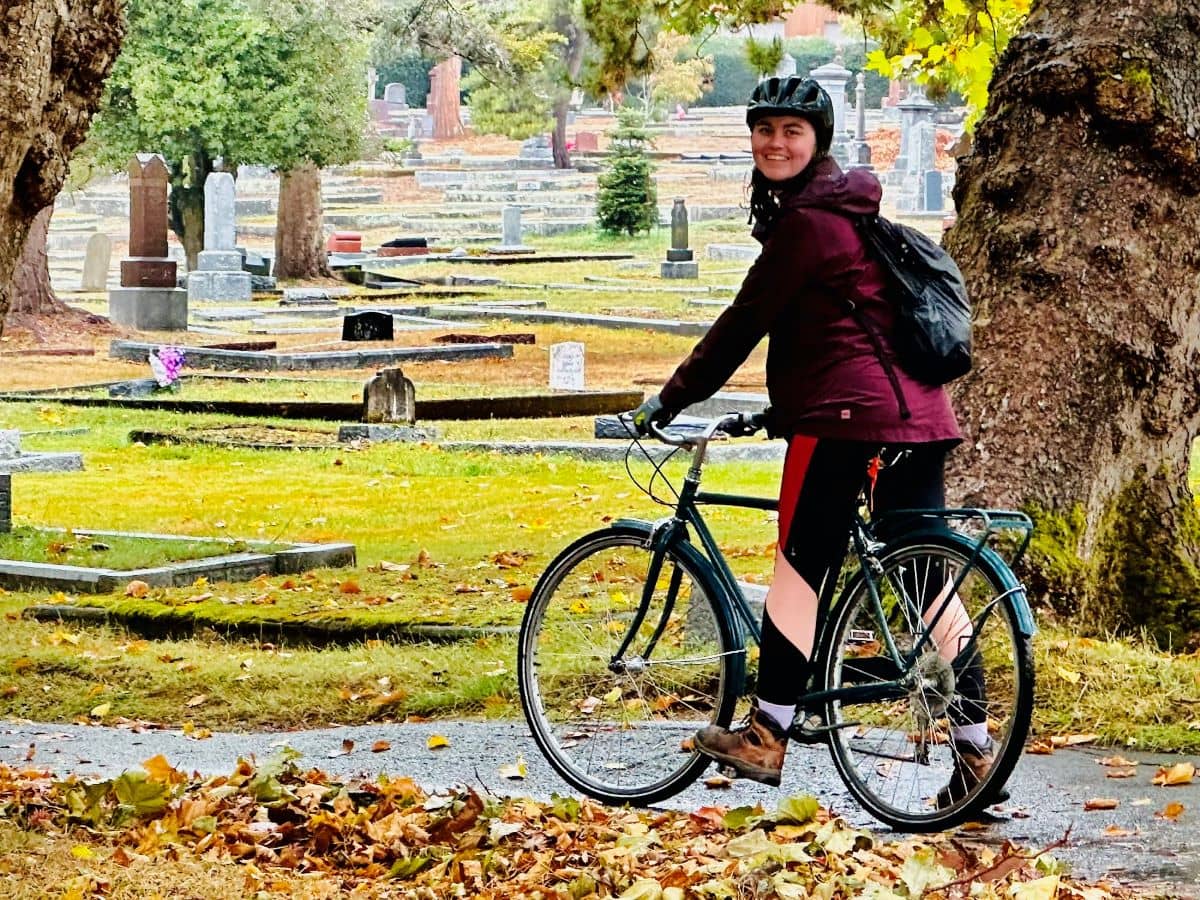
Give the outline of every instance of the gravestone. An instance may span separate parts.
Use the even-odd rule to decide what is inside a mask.
[[[932,124],[933,116],[936,106],[925,97],[923,86],[914,84],[898,107],[900,114],[900,148],[892,168],[885,176],[885,183],[891,185],[901,184],[910,169],[909,157],[913,149],[912,135],[916,126],[926,122]]]
[[[81,291],[101,291],[107,289],[108,275],[111,258],[111,240],[106,234],[98,232],[91,235],[87,243],[81,285]]]
[[[896,201],[897,211],[920,213],[942,213],[941,189],[942,185],[941,174],[935,170],[936,148],[936,126],[929,120],[916,122],[910,129],[905,169]],[[936,182],[937,196],[934,205],[930,205],[929,186]],[[929,174],[935,176],[932,181],[928,179]]]
[[[236,191],[233,176],[227,172],[212,172],[206,178],[204,187],[205,203],[204,248],[197,256],[197,271],[190,272],[187,280],[189,301],[210,300],[229,302],[249,302],[252,297],[251,274],[243,270],[243,252],[236,249],[236,232],[235,213]]]
[[[176,287],[176,263],[168,258],[167,213],[168,172],[161,157],[155,154],[135,156],[128,167],[130,198],[130,223],[129,258],[121,261],[121,287],[109,291],[109,317],[112,322],[143,330],[166,331],[187,329],[187,292]]]
[[[488,248],[487,253],[491,254],[508,255],[528,253],[534,253],[534,248],[523,244],[521,236],[521,208],[513,205],[506,205],[502,211],[502,243]]]
[[[774,72],[774,77],[785,78],[795,75],[797,72],[797,60],[791,54],[785,53],[781,58]]]
[[[598,136],[596,132],[588,131],[581,131],[576,134],[575,141],[575,150],[581,152],[598,152]]]
[[[20,430],[4,429],[0,431],[0,532],[11,532],[11,477],[13,473],[28,471],[51,472],[78,471],[83,469],[82,456],[78,452],[22,453],[20,446]]]
[[[841,164],[846,164],[848,157],[848,149],[846,145],[846,84],[852,73],[842,65],[840,50],[832,61],[811,71],[809,76],[820,84],[830,96],[834,113],[834,126],[833,139],[830,153]]]
[[[524,140],[518,153],[518,158],[524,160],[553,161],[553,152],[549,136],[545,134],[539,134]]]
[[[673,279],[689,279],[698,278],[698,262],[694,261],[693,251],[689,248],[688,227],[688,216],[684,198],[674,198],[671,216],[671,247],[667,252],[667,259],[660,265],[660,274],[662,278]]]
[[[394,336],[394,323],[391,313],[370,310],[347,314],[343,319],[342,341],[391,341]]]
[[[369,423],[400,423],[411,424],[415,422],[415,389],[412,381],[407,378],[399,367],[382,369],[364,384],[363,399],[364,406],[363,421]]]
[[[383,99],[395,109],[408,109],[408,105],[406,101],[406,86],[402,83],[395,82],[385,85]]]
[[[580,342],[561,342],[550,346],[550,370],[549,385],[550,389],[581,391],[585,389],[584,368],[585,345]]]
[[[849,167],[873,170],[871,163],[871,148],[866,139],[865,75],[860,71],[856,76],[855,100],[856,122],[854,140],[850,145],[849,162]]]

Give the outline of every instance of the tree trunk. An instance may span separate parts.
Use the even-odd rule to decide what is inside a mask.
[[[14,270],[9,315],[33,316],[64,312],[67,308],[54,294],[49,275],[47,248],[48,230],[53,209],[52,205],[44,208],[36,215],[30,227],[25,247]]]
[[[213,161],[206,153],[200,151],[193,154],[186,164],[182,161],[170,165],[170,192],[168,200],[168,216],[170,226],[184,248],[188,272],[197,270],[198,255],[204,248],[204,187],[208,174],[214,171]]]
[[[1200,85],[1195,78],[1196,47],[1200,45],[1200,0],[1058,0],[1037,0],[1024,28],[996,66],[987,113],[976,130],[972,154],[961,162],[954,191],[959,216],[945,243],[966,274],[976,310],[976,368],[954,391],[968,441],[952,458],[951,496],[970,505],[1021,507],[1034,513],[1038,528],[1030,559],[1031,585],[1095,630],[1145,628],[1162,639],[1200,636],[1200,518],[1187,484],[1189,451],[1200,429],[1200,249],[1200,170],[1196,137],[1200,129]]]
[[[570,168],[571,164],[570,156],[566,147],[566,127],[569,108],[569,94],[565,97],[557,97],[553,105],[554,128],[551,137],[551,145],[554,164],[555,168],[560,169]]]
[[[323,238],[323,216],[319,167],[308,161],[297,168],[281,173],[275,242],[275,276],[282,279],[310,278],[331,276]]]
[[[101,96],[104,81],[116,57],[124,31],[121,0],[65,0],[51,5],[40,0],[9,0],[4,5],[3,38],[0,42],[0,94],[5,98],[0,107],[0,324],[5,320],[13,298],[13,275],[35,216],[52,203],[65,181],[70,155],[83,140]]]

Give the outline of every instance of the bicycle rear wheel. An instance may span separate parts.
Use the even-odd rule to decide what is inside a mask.
[[[564,550],[541,577],[528,603],[519,638],[518,671],[521,703],[536,743],[553,767],[571,786],[605,803],[647,805],[673,795],[694,781],[711,761],[691,748],[691,735],[709,723],[728,724],[744,679],[744,652],[726,613],[723,596],[703,559],[686,542],[667,549],[652,591],[644,591],[653,555],[645,546],[649,528],[617,527],[589,534]]]
[[[919,537],[883,552],[880,572],[871,581],[858,574],[847,586],[835,610],[825,662],[826,685],[832,689],[858,688],[861,695],[828,702],[826,710],[832,756],[848,789],[871,814],[895,828],[920,831],[944,829],[968,819],[996,800],[1022,752],[1032,713],[1034,675],[1029,635],[1024,634],[1015,604],[1022,588],[998,555],[987,549],[971,564],[970,543],[953,535]],[[946,791],[961,760],[950,728],[985,722],[995,761],[976,785],[960,780],[956,791]],[[938,639],[919,653],[914,650],[927,631]],[[947,589],[965,572],[953,597]],[[931,630],[928,624],[943,605],[945,609]],[[872,597],[871,583],[878,587],[878,602]]]

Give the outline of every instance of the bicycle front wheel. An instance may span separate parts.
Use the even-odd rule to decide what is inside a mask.
[[[847,787],[868,812],[892,827],[908,830],[940,830],[962,822],[996,800],[1018,759],[1029,728],[1034,695],[1032,651],[1015,606],[1021,587],[1003,561],[988,549],[972,562],[969,543],[950,535],[921,537],[884,552],[880,572],[868,580],[861,572],[848,584],[836,609],[825,661],[827,687],[840,693],[826,707],[832,757]],[[993,762],[964,774],[977,741],[954,740],[960,734],[978,735],[984,727]]]
[[[542,575],[528,603],[519,638],[518,667],[521,704],[538,747],[561,776],[575,788],[605,803],[647,805],[674,795],[695,780],[711,761],[692,748],[691,735],[708,723],[728,725],[744,678],[744,651],[725,611],[723,596],[706,563],[688,543],[676,543],[665,550],[657,577],[647,589],[653,554],[646,546],[649,529],[618,527],[589,534],[566,549]]]

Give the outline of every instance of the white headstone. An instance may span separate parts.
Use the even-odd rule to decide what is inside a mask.
[[[82,291],[102,291],[106,289],[111,258],[111,240],[106,233],[97,232],[92,235],[87,242],[81,286]]]
[[[205,215],[204,250],[230,251],[235,249],[235,186],[233,176],[227,172],[212,172],[207,177],[205,183]]]
[[[580,391],[584,389],[584,361],[585,345],[580,342],[561,342],[550,346],[550,372],[549,385],[551,389]]]

